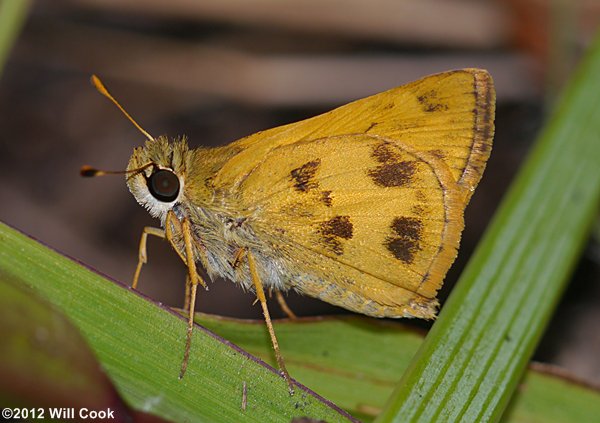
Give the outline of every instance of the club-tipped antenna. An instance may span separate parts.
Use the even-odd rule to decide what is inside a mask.
[[[101,81],[96,75],[91,75],[91,81],[94,86],[98,92],[106,97],[119,108],[119,109],[137,129],[141,132],[150,140],[154,140],[154,138],[137,123],[132,117],[119,103],[110,93]]]

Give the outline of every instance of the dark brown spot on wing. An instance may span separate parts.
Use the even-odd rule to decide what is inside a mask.
[[[447,111],[450,107],[446,104],[442,103],[437,99],[438,93],[434,90],[430,90],[417,97],[417,99],[422,106],[424,111],[429,112]]]
[[[416,170],[416,162],[411,160],[403,160],[402,155],[394,150],[392,144],[385,142],[374,146],[371,155],[380,165],[367,171],[367,174],[377,185],[385,187],[393,187],[404,186],[410,183]]]
[[[314,178],[319,167],[321,162],[320,159],[317,159],[306,163],[300,167],[292,170],[290,173],[292,181],[296,190],[303,192],[313,189],[318,188],[318,182],[315,181]]]
[[[332,202],[331,191],[327,191],[327,190],[321,192],[321,200],[327,207],[331,207],[332,206]]]
[[[345,239],[351,239],[353,235],[353,225],[350,221],[350,216],[336,216],[331,219],[327,221],[322,223],[322,234],[329,236],[333,236]]]
[[[388,238],[385,242],[387,249],[393,254],[395,258],[407,264],[413,264],[415,254],[420,250],[418,244],[413,241],[409,239],[399,238]]]
[[[421,250],[420,243],[423,227],[421,219],[409,217],[395,217],[390,226],[393,235],[388,236],[384,242],[387,248],[395,258],[407,264],[411,264],[414,260],[414,256]]]
[[[327,247],[333,252],[338,255],[343,254],[342,240],[350,240],[353,236],[353,225],[350,221],[350,216],[336,216],[329,220],[321,223],[319,230],[322,240]]]
[[[368,175],[377,185],[385,187],[398,187],[405,186],[411,183],[416,170],[416,162],[412,161],[402,161],[400,162],[383,164],[373,169],[368,170]]]
[[[398,236],[407,237],[417,241],[419,241],[421,237],[422,227],[422,223],[420,219],[408,217],[395,217],[391,225],[391,228]]]
[[[385,143],[378,144],[373,148],[372,155],[373,158],[380,163],[396,162],[400,161],[400,157],[398,153],[394,152],[392,149],[392,145],[388,143],[384,142]]]

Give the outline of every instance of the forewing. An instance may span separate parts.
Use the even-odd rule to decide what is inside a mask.
[[[259,164],[269,151],[280,146],[304,141],[349,134],[364,134],[377,135],[438,157],[448,166],[454,180],[472,193],[480,179],[491,150],[494,129],[495,93],[491,77],[486,71],[478,69],[463,69],[433,75],[397,88],[347,104],[329,112],[303,121],[263,131],[237,141],[234,145],[240,149],[240,153],[226,164],[219,177],[223,185],[234,186],[240,183],[245,174],[240,169],[251,169]]]

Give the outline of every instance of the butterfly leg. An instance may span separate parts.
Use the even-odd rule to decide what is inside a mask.
[[[140,241],[138,256],[138,263],[134,275],[132,285],[131,285],[133,289],[137,289],[142,266],[147,263],[147,238],[149,234],[160,238],[169,240],[173,239],[171,226],[167,225],[167,229],[165,230],[153,227],[144,227]],[[171,219],[167,218],[167,221],[172,220],[171,223],[176,224],[179,228],[180,224],[174,216]],[[198,277],[200,284],[206,289],[208,289],[204,281]],[[186,262],[185,258],[175,247],[175,250],[183,261]],[[187,287],[186,288],[186,296],[188,296]]]
[[[193,320],[195,308],[197,285],[200,284],[206,288],[206,284],[198,274],[196,268],[193,250],[191,231],[189,222],[186,218],[181,223],[171,210],[167,215],[165,227],[165,230],[151,227],[145,227],[140,241],[139,259],[132,285],[133,289],[137,287],[141,268],[147,261],[147,256],[146,247],[148,235],[152,235],[162,238],[166,238],[171,244],[180,257],[188,265],[188,274],[186,278],[186,297],[184,305],[185,310],[188,311],[188,325],[184,355],[180,372],[179,378],[182,379],[186,371],[189,359],[193,329]],[[180,252],[176,245],[174,235],[174,231],[182,233],[185,249],[185,255]]]
[[[276,289],[275,294],[276,298],[281,308],[288,317],[289,318],[293,320],[297,319],[297,316],[291,309],[288,305],[281,291],[277,290]]]
[[[184,355],[179,377],[180,379],[184,377],[188,365],[193,331],[195,305],[196,299],[197,287],[199,283],[205,286],[204,282],[198,277],[195,261],[190,224],[186,218],[181,223],[181,230],[183,237],[185,252],[185,261],[188,267],[189,287],[189,299],[188,322]],[[167,227],[168,229],[172,219],[176,220],[176,217],[172,215],[167,215]],[[167,230],[167,237],[173,244],[173,239],[169,229]],[[185,285],[188,285],[187,280]]]
[[[165,237],[171,244],[173,248],[177,253],[183,262],[187,264],[187,260],[186,258],[177,247],[174,240],[174,231],[177,232],[182,233],[182,225],[173,212],[169,211],[167,215],[165,226]],[[188,310],[185,304],[189,303],[189,276],[186,279],[186,290],[185,292],[186,298],[184,301],[184,309]],[[208,287],[202,278],[198,274],[196,280],[208,291]],[[191,234],[190,237],[191,240]]]
[[[185,289],[185,295],[183,308],[184,312],[189,312],[191,299],[190,300],[191,290],[191,280],[188,274],[186,274]]]
[[[293,385],[281,354],[278,343],[271,320],[264,291],[263,286],[257,271],[255,259],[250,251],[246,251],[246,256],[253,283],[255,287],[257,297],[260,302],[265,320],[271,339],[275,355],[280,371],[287,383],[290,395],[294,394]]]
[[[134,275],[132,285],[132,289],[137,289],[140,274],[142,266],[147,263],[147,239],[148,235],[152,235],[156,236],[160,238],[165,238],[165,231],[159,228],[151,227],[144,227],[140,241],[138,257],[138,263]]]

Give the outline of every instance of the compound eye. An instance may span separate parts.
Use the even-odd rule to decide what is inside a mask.
[[[171,202],[175,200],[179,194],[180,184],[179,180],[176,174],[169,170],[161,169],[153,173],[152,173],[147,182],[149,191],[153,197],[162,202]]]

